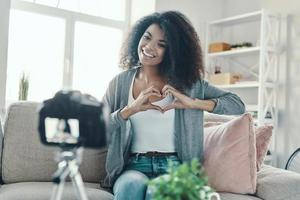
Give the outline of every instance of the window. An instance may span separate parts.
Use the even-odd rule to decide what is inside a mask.
[[[6,108],[11,102],[18,101],[19,81],[23,72],[29,74],[29,87],[28,100],[39,101],[52,97],[56,91],[64,87],[69,87],[91,94],[100,100],[104,93],[110,80],[120,71],[118,67],[118,58],[124,31],[127,27],[129,19],[125,18],[126,14],[125,3],[130,1],[118,0],[105,1],[103,0],[12,0],[11,7],[9,27],[9,37],[8,58],[6,82]],[[2,103],[0,109],[5,108]]]
[[[8,50],[8,61],[6,91],[6,98],[8,103],[18,100],[19,82],[22,73],[25,72],[29,77],[29,87],[28,100],[39,101],[52,96],[58,90],[62,87],[64,51],[65,25],[65,20],[59,18],[46,16],[28,12],[20,11],[12,9],[10,13],[9,47]]]
[[[110,80],[111,80],[113,76],[119,72],[118,63],[118,58],[122,37],[122,33],[120,30],[97,25],[88,24],[88,23],[77,22],[75,25],[75,34],[74,57],[74,65],[73,88],[81,91],[87,93],[91,94],[99,99],[102,98]]]

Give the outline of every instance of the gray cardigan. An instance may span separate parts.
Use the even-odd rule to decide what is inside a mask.
[[[106,166],[107,176],[102,184],[103,187],[111,187],[116,179],[122,172],[130,153],[130,149],[132,133],[130,120],[125,120],[120,116],[120,112],[128,103],[128,98],[130,85],[137,68],[137,67],[125,71],[116,76],[110,83],[106,93],[103,98],[103,102],[108,105],[111,113],[108,128],[108,134],[110,139],[106,161]],[[174,131],[175,137],[175,148],[181,161],[190,161],[194,158],[198,158],[202,163],[203,157],[203,110],[183,109],[175,109]],[[184,90],[185,94],[193,98],[204,99],[214,99],[216,103],[213,113],[233,115],[241,114],[245,112],[245,106],[239,97],[234,94],[217,88],[210,85],[205,80],[198,80],[190,89]]]

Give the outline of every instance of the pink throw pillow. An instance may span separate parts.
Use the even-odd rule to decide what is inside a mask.
[[[257,160],[256,162],[257,166],[257,170],[259,171],[262,165],[264,160],[267,153],[269,142],[270,144],[272,134],[273,126],[269,125],[264,125],[266,126],[261,126],[255,129],[256,137],[256,146]]]
[[[250,114],[245,114],[226,123],[216,126],[209,127],[204,129],[204,167],[207,174],[210,185],[217,191],[222,192],[228,192],[244,194],[254,194],[256,190],[256,178],[257,174],[256,161],[256,145],[255,134],[254,132],[252,118]]]
[[[222,124],[225,122],[204,122],[204,128],[212,127],[213,126],[217,126]]]
[[[273,127],[272,125],[262,125],[264,126],[255,127],[256,145],[256,159],[257,171],[259,171],[260,170],[263,163],[268,150],[268,147],[271,140]],[[212,121],[208,121],[204,122],[204,128],[221,125],[222,124],[225,122],[227,122],[231,120],[229,118],[225,118],[221,121],[217,121],[216,119],[216,118],[212,118],[211,117]],[[224,121],[224,119],[229,119],[228,121]],[[219,118],[221,117],[217,118],[218,119],[221,119]]]

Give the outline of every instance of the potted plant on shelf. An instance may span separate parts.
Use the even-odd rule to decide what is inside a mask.
[[[21,101],[23,101],[27,100],[28,95],[29,83],[29,77],[23,72],[20,79],[19,84],[19,98],[17,98]]]
[[[203,169],[198,161],[195,159],[190,163],[184,163],[177,167],[173,167],[171,163],[168,170],[168,174],[149,181],[149,185],[153,191],[153,200],[212,200],[210,199],[220,200],[219,196],[212,188],[208,186],[208,180],[205,174]]]

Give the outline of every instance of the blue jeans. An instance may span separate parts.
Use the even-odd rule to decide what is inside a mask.
[[[169,156],[146,156],[136,155],[138,156],[133,156],[129,158],[128,164],[126,166],[125,171],[121,175],[116,181],[113,188],[114,196],[114,200],[150,200],[152,195],[151,189],[147,188],[147,181],[167,173],[168,166],[168,162],[171,161],[175,167],[181,164],[181,163],[177,156],[173,155]]]

